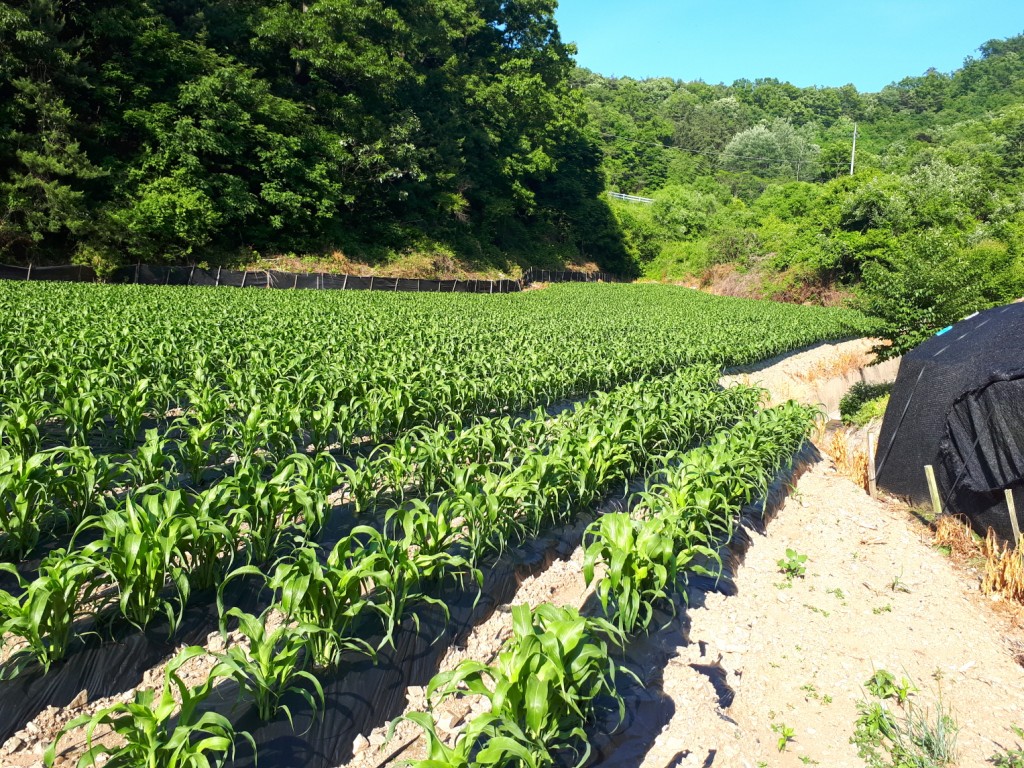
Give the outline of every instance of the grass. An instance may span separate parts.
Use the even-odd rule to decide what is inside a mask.
[[[1024,602],[1024,552],[1018,547],[1013,549],[1006,543],[1000,544],[991,529],[981,545],[981,551],[985,559],[984,577],[982,587],[987,594],[999,593],[1008,599]]]
[[[917,688],[906,677],[897,682],[894,676],[885,670],[879,670],[864,684],[871,698],[858,702],[858,715],[851,743],[857,747],[859,756],[869,768],[939,768],[955,764],[957,759],[956,741],[959,726],[939,696],[933,709],[910,700]]]
[[[865,426],[872,421],[883,416],[888,402],[892,384],[878,384],[872,385],[861,382],[854,384],[840,402],[840,412],[843,422],[848,425]]]

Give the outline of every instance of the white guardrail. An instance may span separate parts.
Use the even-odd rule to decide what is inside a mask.
[[[651,204],[655,202],[653,199],[649,198],[608,191],[608,196],[614,199],[647,204]]]

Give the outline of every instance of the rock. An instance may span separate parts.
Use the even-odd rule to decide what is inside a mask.
[[[437,723],[438,727],[448,733],[454,733],[459,724],[463,721],[465,714],[452,713],[441,716]]]
[[[358,755],[370,747],[370,743],[366,737],[361,734],[353,740],[353,755]]]
[[[25,745],[25,741],[17,736],[13,736],[5,745],[5,750],[9,753],[14,753],[22,749]]]
[[[36,722],[33,720],[27,723],[25,730],[30,736],[37,736],[40,732],[40,728]]]
[[[384,734],[380,732],[373,732],[369,738],[369,742],[371,746],[378,749],[384,745],[386,741],[386,738]]]
[[[69,707],[73,709],[80,709],[85,707],[88,702],[88,691],[82,689],[70,703]]]
[[[224,638],[219,631],[214,631],[209,634],[206,641],[206,648],[212,653],[221,653],[226,650],[227,644]]]

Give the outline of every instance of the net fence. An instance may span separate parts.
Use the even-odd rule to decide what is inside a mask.
[[[119,284],[159,285],[320,290],[373,290],[399,292],[502,294],[522,291],[527,285],[537,282],[559,283],[570,282],[626,282],[623,278],[610,273],[529,269],[520,279],[427,279],[352,275],[329,273],[300,273],[269,270],[235,270],[220,268],[207,269],[194,266],[137,265],[119,267],[102,282]],[[24,281],[101,282],[95,270],[87,266],[71,265],[25,267],[0,265],[0,279]]]

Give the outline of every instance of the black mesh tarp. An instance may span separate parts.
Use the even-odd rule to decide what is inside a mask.
[[[31,269],[31,276],[27,279],[43,281],[82,282],[94,282],[98,279],[95,272],[91,267],[76,265],[64,265],[60,266],[36,266]]]
[[[215,268],[211,270],[196,268],[191,276],[189,285],[208,286],[215,286],[218,284],[217,279],[217,274],[218,270]]]
[[[7,280],[23,280],[27,279],[28,273],[28,268],[0,265],[0,279]]]
[[[1007,488],[1013,493],[1018,511],[1024,508],[1024,304],[1014,304],[989,310],[964,320],[905,355],[884,417],[876,459],[877,483],[884,490],[923,505],[930,501],[924,466],[933,465],[944,506],[949,511],[967,516],[981,533],[992,527],[1001,538],[1012,541],[1012,529],[1005,497]]]
[[[520,292],[530,282],[616,282],[622,279],[605,273],[588,273],[573,271],[528,270],[521,279],[477,280],[448,279],[444,280],[345,275],[321,273],[297,273],[274,271],[247,271],[219,268],[205,269],[192,266],[145,265],[139,264],[119,267],[106,277],[106,282],[122,284],[220,286],[232,287],[325,290],[372,290],[406,292],[438,292],[490,294]],[[0,265],[0,279],[17,280],[46,280],[80,282],[94,282],[98,277],[91,267],[69,265],[32,268]]]

